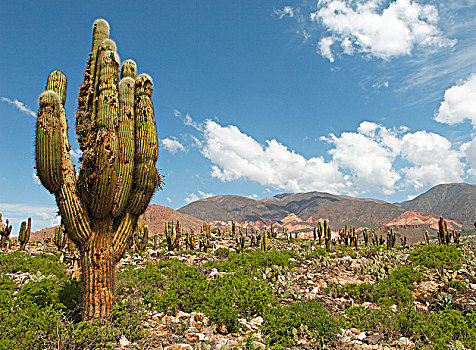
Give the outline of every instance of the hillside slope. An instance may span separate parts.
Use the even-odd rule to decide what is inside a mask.
[[[457,221],[462,223],[465,228],[472,228],[473,224],[476,220],[476,185],[461,183],[439,184],[426,192],[409,201],[404,202],[400,204],[403,209],[432,214]]]

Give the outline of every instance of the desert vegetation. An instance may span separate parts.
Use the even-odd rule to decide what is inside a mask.
[[[0,257],[0,267],[2,278],[0,297],[2,348],[21,344],[22,348],[53,348],[202,349],[368,349],[374,348],[469,349],[476,347],[476,247],[471,244],[429,242],[421,245],[403,246],[397,242],[387,243],[386,238],[364,241],[364,236],[346,239],[343,230],[327,242],[323,239],[319,242],[319,227],[315,239],[297,239],[284,232],[269,228],[258,232],[239,227],[233,223],[228,230],[213,230],[206,223],[197,234],[184,229],[179,222],[167,222],[164,235],[148,237],[146,227],[139,226],[131,239],[124,257],[118,265],[115,289],[116,298],[107,317],[84,321],[81,317],[81,275],[75,275],[74,259],[79,253],[62,248],[60,252],[53,242],[30,242],[26,250],[14,249],[4,250]]]

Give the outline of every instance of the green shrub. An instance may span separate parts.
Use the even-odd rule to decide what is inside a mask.
[[[330,340],[334,338],[338,330],[338,323],[316,300],[302,303],[298,302],[288,306],[278,306],[273,308],[269,308],[265,313],[264,320],[264,332],[267,338],[267,344],[275,346],[279,345],[284,346],[288,346],[294,343],[293,329],[298,330],[303,326],[307,327],[307,334],[300,336],[305,336],[313,339],[322,337],[325,339]]]
[[[225,259],[217,261],[211,261],[205,264],[204,268],[210,267],[212,268],[216,268],[220,271],[231,271],[229,272],[240,270],[255,270],[259,268],[267,267],[272,265],[285,266],[293,265],[289,259],[295,256],[295,253],[291,251],[281,251],[271,250],[267,251],[255,250],[252,251],[248,250],[241,254],[229,252],[227,257]]]
[[[118,274],[119,283],[125,286],[133,285],[140,293],[140,298],[143,298],[143,305],[160,312],[169,312],[174,314],[178,311],[193,312],[191,311],[203,312],[214,322],[219,325],[224,324],[230,332],[238,329],[238,317],[249,317],[264,313],[264,309],[270,305],[276,305],[277,301],[268,284],[261,279],[254,279],[249,272],[241,270],[208,280],[206,276],[200,272],[198,268],[189,266],[179,261],[172,260],[155,265],[150,265],[145,268],[122,272]]]
[[[336,297],[341,297],[347,295],[351,296],[360,302],[368,301],[376,303],[380,305],[405,304],[411,303],[413,300],[412,290],[414,289],[413,282],[421,282],[423,278],[422,274],[410,266],[402,266],[393,271],[385,278],[380,280],[373,284],[363,283],[359,285],[355,284],[349,284],[341,286],[330,283],[324,292]]]
[[[54,275],[61,278],[66,276],[66,269],[64,264],[60,262],[58,257],[54,255],[43,254],[31,255],[23,251],[18,251],[12,253],[0,254],[0,275],[7,273],[28,272],[35,274],[39,273],[45,276]]]
[[[414,262],[414,264],[424,266],[428,268],[436,268],[440,269],[442,266],[446,269],[457,270],[461,267],[462,252],[455,245],[451,244],[452,245],[424,245],[412,251],[409,255],[408,259]]]
[[[473,310],[466,312],[447,308],[439,312],[434,312],[428,313],[417,311],[411,307],[399,307],[396,312],[388,308],[376,309],[366,309],[362,307],[352,307],[346,310],[346,328],[355,327],[361,330],[365,331],[369,330],[378,332],[391,339],[398,337],[403,336],[413,339],[416,343],[417,348],[441,350],[450,348],[450,345],[457,341],[462,342],[468,349],[476,349],[476,312]]]

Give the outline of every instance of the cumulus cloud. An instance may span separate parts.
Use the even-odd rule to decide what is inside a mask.
[[[395,183],[400,180],[400,176],[393,168],[393,162],[396,156],[392,149],[387,146],[382,142],[378,142],[376,136],[365,135],[361,133],[345,132],[338,137],[332,134],[326,141],[336,146],[328,152],[341,169],[346,169],[351,173],[354,186],[362,190],[369,192],[373,192],[377,191],[387,195],[395,193]]]
[[[420,4],[416,1],[404,0],[398,0],[388,3],[378,0],[363,0],[359,1],[347,0],[319,0],[316,11],[310,14],[310,19],[322,25],[331,35],[320,40],[318,45],[321,54],[332,62],[334,58],[334,53],[331,48],[332,43],[340,43],[342,53],[351,55],[355,52],[362,53],[385,60],[400,56],[410,55],[415,47],[446,47],[455,45],[457,40],[445,38],[437,25],[440,18],[436,6]]]
[[[32,178],[35,184],[41,185],[41,182],[39,178],[35,172],[32,173]]]
[[[451,142],[442,136],[437,134],[424,131],[416,131],[418,132],[405,134],[401,140],[401,156],[413,165],[402,168],[402,173],[405,175],[406,183],[417,190],[421,190],[425,185],[435,185],[440,183],[457,182],[462,180],[465,173],[464,168],[464,164],[461,159],[463,154],[457,150],[452,149]]]
[[[201,152],[212,162],[211,175],[224,182],[245,178],[281,190],[297,192],[316,190],[350,194],[377,193],[389,196],[402,188],[413,187],[416,191],[426,186],[446,182],[462,181],[464,175],[464,152],[453,149],[450,141],[440,135],[424,131],[411,132],[405,127],[390,129],[376,123],[365,121],[360,124],[356,132],[344,132],[339,135],[332,134],[321,138],[333,147],[328,151],[330,158],[327,162],[322,156],[306,158],[273,139],[261,144],[232,125],[224,126],[208,119],[204,124],[204,131]],[[468,145],[465,150],[472,156],[473,145]],[[199,198],[189,195],[190,200]],[[405,164],[397,167],[396,162]]]
[[[161,143],[162,147],[168,151],[173,154],[177,153],[179,151],[185,151],[185,149],[183,145],[174,137],[170,138],[166,138],[161,140]]]
[[[331,62],[334,62],[334,55],[333,55],[331,46],[333,45],[334,41],[335,40],[331,37],[324,37],[319,41],[318,46],[319,51],[322,56],[326,58]]]
[[[204,127],[204,141],[202,152],[213,163],[211,175],[225,182],[242,178],[246,178],[264,185],[269,185],[283,190],[296,191],[324,190],[336,192],[342,191],[350,185],[346,177],[342,175],[334,163],[326,163],[322,157],[314,157],[307,159],[301,155],[294,152],[275,140],[266,140],[266,145],[262,145],[251,137],[243,133],[235,126],[222,126],[212,120],[206,120]]]
[[[192,193],[187,193],[187,195],[184,200],[185,202],[190,203],[198,200],[204,198],[208,198],[214,196],[214,194],[212,193],[206,193],[200,190],[198,190],[198,194]]]
[[[472,74],[467,80],[459,82],[445,91],[444,95],[444,99],[441,103],[438,111],[435,117],[436,121],[452,125],[463,122],[466,119],[470,120],[474,128],[476,129],[476,74]]]
[[[461,150],[463,153],[467,161],[470,166],[468,173],[472,176],[476,178],[476,137],[471,141],[466,143],[461,146]]]
[[[274,10],[274,14],[280,19],[281,19],[287,16],[288,17],[294,17],[294,9],[290,6],[286,6],[282,9],[276,9]]]
[[[20,111],[32,117],[36,118],[36,113],[27,105],[26,105],[22,102],[16,99],[10,99],[6,97],[0,97],[0,101],[1,101],[5,102],[14,106]]]

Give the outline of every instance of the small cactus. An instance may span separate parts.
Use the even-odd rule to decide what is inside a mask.
[[[261,241],[261,247],[262,251],[266,251],[269,250],[269,243],[268,234],[267,230],[264,230],[262,234]]]
[[[67,236],[66,231],[65,233],[62,225],[59,226],[55,228],[55,233],[53,238],[53,242],[57,248],[59,252],[62,252],[64,248],[66,245],[67,240]]]
[[[438,240],[440,245],[448,245],[450,240],[447,229],[446,221],[441,217],[440,217],[438,225],[439,229],[438,234]]]
[[[327,221],[324,221],[324,227],[326,227],[325,242],[326,251],[329,252],[330,252],[331,242],[331,230],[330,226],[327,226]]]
[[[165,234],[167,243],[167,247],[169,251],[172,251],[178,248],[179,248],[180,238],[182,231],[181,225],[180,224],[178,220],[175,224],[174,221],[170,221],[165,223]]]
[[[12,230],[12,225],[9,225],[9,221],[7,218],[5,226],[3,226],[2,219],[2,215],[0,212],[0,231],[1,239],[0,248],[6,248],[7,246],[7,242],[9,239],[10,234]]]
[[[369,239],[369,235],[366,227],[363,232],[364,243],[366,247],[367,245],[368,247]]]
[[[133,237],[134,245],[137,251],[141,251],[142,252],[146,250],[147,249],[148,235],[148,226],[141,224],[138,221]]]
[[[188,250],[194,250],[195,248],[195,240],[193,228],[189,230],[191,231],[186,233],[186,238],[185,243],[187,251]]]
[[[24,220],[21,224],[19,235],[18,239],[21,244],[20,249],[22,250],[26,249],[26,245],[28,242],[30,238],[31,226],[31,218],[28,218],[28,227],[27,224]]]

